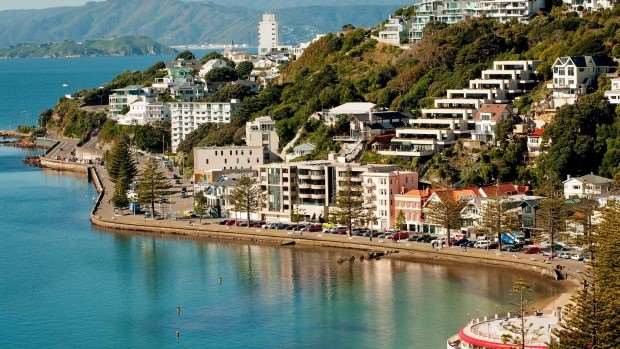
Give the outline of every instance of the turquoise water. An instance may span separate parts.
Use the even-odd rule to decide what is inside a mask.
[[[132,56],[130,57],[89,57],[69,59],[20,59],[0,60],[0,129],[14,128],[21,124],[34,124],[42,110],[52,107],[60,97],[85,88],[97,87],[110,80],[119,73],[125,70],[141,70],[158,61],[171,59],[171,56]],[[63,84],[69,85],[64,88]]]
[[[445,339],[472,317],[510,309],[511,298],[506,292],[519,273],[499,269],[410,263],[391,260],[340,265],[335,261],[344,253],[336,250],[310,250],[212,242],[164,239],[99,231],[88,225],[88,214],[96,194],[84,179],[22,166],[23,150],[0,147],[0,276],[0,348],[401,348],[432,349],[445,348]],[[530,276],[539,293],[549,295],[553,290]],[[178,305],[184,308],[180,317],[175,311]]]

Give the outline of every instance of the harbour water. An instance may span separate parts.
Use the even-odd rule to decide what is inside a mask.
[[[0,229],[2,251],[0,258],[0,348],[319,348],[402,348],[433,349],[445,347],[445,339],[457,331],[470,318],[511,309],[510,285],[521,273],[508,270],[482,267],[413,263],[386,259],[374,262],[338,264],[337,259],[352,252],[333,250],[309,250],[201,241],[178,240],[99,231],[89,225],[88,214],[96,194],[84,178],[27,167],[20,162],[27,152],[19,149],[0,147]],[[541,279],[525,275],[542,298],[558,291]],[[177,315],[177,305],[182,307],[181,314]]]

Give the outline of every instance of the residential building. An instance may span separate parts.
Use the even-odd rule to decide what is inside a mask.
[[[259,24],[258,29],[258,39],[259,44],[258,47],[258,51],[259,55],[265,55],[269,54],[277,49],[279,44],[279,34],[278,23],[275,14],[271,13],[264,13],[262,16],[262,20]]]
[[[396,195],[402,195],[413,189],[418,189],[418,176],[416,172],[395,170],[391,168],[369,166],[361,176],[365,202],[368,209],[374,209],[374,216],[376,220],[373,227],[383,230],[393,228],[399,229],[402,227],[395,227],[398,210],[395,199]]]
[[[407,38],[407,26],[406,22],[403,17],[395,16],[390,16],[386,23],[384,23],[382,29],[378,34],[378,41],[384,43],[395,46],[399,46],[405,42]]]
[[[596,11],[602,9],[608,9],[613,8],[614,4],[615,4],[614,0],[563,0],[563,3],[571,7],[575,11]]]
[[[553,82],[547,87],[552,89],[553,93],[553,107],[558,108],[567,104],[574,104],[579,97],[587,93],[596,81],[598,76],[615,70],[616,64],[607,57],[603,56],[566,56],[557,58],[552,67],[553,71]]]
[[[504,120],[509,119],[512,115],[512,110],[508,104],[483,104],[478,111],[474,113],[475,130],[472,131],[472,140],[488,143],[494,143],[496,139],[497,124]]]
[[[219,68],[224,68],[228,66],[227,62],[222,59],[216,58],[217,59],[212,59],[203,64],[200,70],[198,75],[202,78],[204,78],[211,70]]]
[[[527,141],[528,157],[530,159],[534,159],[541,155],[542,153],[543,141],[544,129],[538,128],[529,133],[527,137]]]
[[[178,84],[174,84],[170,86],[169,90],[171,95],[176,101],[189,102],[196,102],[202,100],[205,96],[205,85],[202,81],[191,80],[186,82]]]
[[[309,143],[305,143],[298,145],[293,148],[293,153],[289,160],[292,159],[300,157],[307,156],[312,154],[316,148],[317,147],[313,144]]]
[[[425,218],[423,223],[429,226],[429,232],[443,235],[447,234],[447,229],[435,222],[430,221],[427,217],[430,211],[433,210],[432,205],[436,203],[446,203],[450,202],[454,203],[456,202],[467,203],[479,197],[479,191],[475,188],[467,188],[463,189],[455,189],[435,190],[426,201],[424,205],[423,211]],[[453,236],[460,232],[460,228],[450,232]]]
[[[519,0],[515,1],[495,0],[478,0],[476,3],[476,16],[488,18],[497,20],[501,22],[508,22],[512,20],[516,20],[522,22],[526,22],[531,17],[545,8],[545,0]]]
[[[396,212],[401,211],[405,217],[407,228],[408,231],[430,233],[432,228],[429,224],[425,224],[424,219],[424,213],[423,211],[424,205],[434,191],[428,188],[426,189],[413,189],[403,194],[398,194],[394,196]]]
[[[482,70],[480,79],[470,80],[468,88],[447,90],[447,96],[436,100],[433,108],[420,109],[420,117],[409,120],[409,127],[396,130],[396,136],[392,138],[389,145],[379,145],[375,147],[379,154],[410,157],[430,156],[457,143],[461,139],[471,138],[475,140],[486,141],[494,141],[494,130],[497,120],[484,120],[492,116],[497,119],[506,116],[504,112],[508,107],[485,106],[481,114],[478,110],[486,104],[506,104],[533,88],[537,80],[536,68],[540,61],[526,60],[517,61],[495,61],[490,69]]]
[[[566,199],[577,198],[596,198],[609,196],[611,193],[611,188],[614,180],[592,174],[591,174],[579,177],[569,177],[563,182],[564,190],[564,196]]]
[[[229,102],[173,102],[168,104],[170,111],[172,134],[172,151],[175,152],[179,144],[184,140],[187,135],[196,129],[201,125],[207,123],[230,123],[232,116],[239,106],[239,101],[234,99]]]
[[[152,88],[155,92],[159,93],[163,93],[170,90],[171,87],[177,85],[182,85],[193,81],[192,70],[187,67],[179,67],[170,65],[166,68],[167,74],[164,78],[156,78],[154,83],[152,84]]]
[[[279,137],[275,126],[275,122],[270,116],[262,116],[264,117],[259,117],[250,122],[246,122],[246,135],[245,141],[248,146],[260,146],[265,148],[270,159],[274,160],[279,158]]]
[[[536,230],[537,226],[536,217],[537,219],[537,211],[542,201],[543,197],[537,196],[526,196],[520,205],[521,209],[521,228],[526,232],[526,237],[530,237],[532,233]]]
[[[611,79],[611,88],[610,90],[605,92],[605,96],[608,100],[610,104],[620,104],[620,77],[616,77],[616,78]]]
[[[156,122],[162,122],[168,120],[170,117],[170,111],[167,105],[161,102],[150,101],[142,100],[142,99],[129,104],[129,112],[125,115],[118,116],[118,123],[122,125],[143,125],[152,124]]]
[[[206,200],[207,206],[208,208],[206,216],[214,218],[222,218],[234,216],[234,206],[231,201],[231,197],[234,190],[237,185],[239,179],[243,176],[256,176],[255,172],[248,172],[239,171],[235,172],[230,172],[220,173],[213,181],[196,180],[194,187],[194,192],[198,195],[202,195]]]
[[[328,160],[276,163],[261,166],[260,171],[261,186],[266,197],[261,214],[266,221],[289,221],[292,210],[304,215],[306,220],[317,221],[323,221],[327,215],[329,209],[335,205],[338,193],[349,179],[353,185],[355,190],[359,190],[364,197],[367,208],[376,211],[377,223],[373,226],[387,228],[394,224],[395,217],[394,195],[417,186],[417,174],[412,172],[400,172],[396,166],[390,165],[371,165],[349,164]]]
[[[139,85],[132,85],[118,89],[114,89],[109,97],[109,116],[114,119],[115,119],[124,114],[123,112],[129,110],[129,106],[133,103],[140,100],[150,100],[155,98],[151,96],[149,89]]]
[[[209,171],[218,170],[249,170],[258,168],[269,161],[269,154],[265,152],[265,148],[261,146],[223,146],[221,147],[197,147],[193,148],[194,169],[194,176],[205,176]]]
[[[412,117],[410,114],[396,111],[371,111],[368,113],[352,114],[348,114],[350,131],[348,136],[335,136],[333,140],[340,141],[351,141],[353,142],[361,140],[368,141],[378,135],[389,133],[394,133],[397,128],[401,128],[406,126]]]
[[[337,107],[331,108],[325,113],[323,113],[324,121],[327,125],[331,126],[335,125],[339,117],[344,117],[349,118],[354,116],[367,117],[374,111],[376,106],[374,103],[366,102],[348,102]]]

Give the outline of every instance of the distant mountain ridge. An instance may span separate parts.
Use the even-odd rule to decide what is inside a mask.
[[[91,2],[79,7],[62,7],[38,10],[14,10],[0,11],[0,48],[26,42],[38,43],[94,39],[115,36],[144,35],[164,44],[213,43],[223,43],[232,41],[254,45],[257,40],[257,27],[261,14],[260,10],[238,7],[224,6],[208,2],[188,2],[177,0],[109,0],[101,2]],[[350,23],[361,26],[373,25],[385,18],[395,9],[395,5],[365,5],[344,7],[336,6],[316,6],[275,10],[281,24],[281,37],[283,42],[295,42],[306,41],[318,33],[336,31],[344,24]]]
[[[175,50],[167,46],[161,44],[147,37],[141,36],[125,36],[122,37],[94,40],[87,40],[83,42],[79,42],[67,40],[62,42],[38,44],[21,44],[5,48],[0,48],[0,58],[31,58],[36,57],[53,58],[57,58],[81,56],[108,56],[153,55],[174,54]]]

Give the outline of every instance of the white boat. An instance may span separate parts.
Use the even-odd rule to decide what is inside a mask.
[[[64,87],[68,87],[69,85],[65,83],[63,83],[62,86]]]

